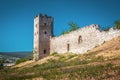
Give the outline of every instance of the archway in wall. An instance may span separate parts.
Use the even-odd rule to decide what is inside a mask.
[[[82,37],[81,34],[78,38],[78,43],[79,45],[82,41]]]

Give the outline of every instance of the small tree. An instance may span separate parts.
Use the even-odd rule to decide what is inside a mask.
[[[68,25],[70,26],[69,31],[73,31],[78,29],[79,28],[78,24],[73,22],[69,22]]]
[[[78,29],[79,28],[78,24],[75,23],[71,21],[71,22],[68,23],[69,29],[65,31],[64,31],[60,34],[66,34],[70,32]]]
[[[120,29],[120,20],[118,20],[114,22],[115,26],[115,28]]]
[[[20,58],[22,59],[18,59],[15,64],[19,64],[23,62],[26,62],[27,60],[27,58]]]

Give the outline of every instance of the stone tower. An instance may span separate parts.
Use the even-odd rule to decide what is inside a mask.
[[[42,58],[50,54],[50,39],[53,35],[53,18],[50,16],[44,15],[44,16],[40,14],[34,18],[34,60],[37,60]]]

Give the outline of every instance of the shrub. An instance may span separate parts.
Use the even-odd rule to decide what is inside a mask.
[[[41,65],[36,64],[38,65],[34,65],[33,68],[39,67]]]
[[[53,56],[59,53],[55,52],[50,55],[54,55]]]
[[[68,30],[62,32],[61,35],[64,34],[66,34],[72,31],[74,31],[78,29],[79,29],[79,28],[78,24],[73,22],[74,21],[72,21],[68,23],[68,26],[70,26]]]
[[[18,59],[15,64],[19,64],[28,60],[25,58],[20,58],[22,59]]]
[[[114,22],[115,26],[115,28],[120,29],[120,20],[118,20]]]
[[[0,70],[4,68],[3,63],[0,63]]]

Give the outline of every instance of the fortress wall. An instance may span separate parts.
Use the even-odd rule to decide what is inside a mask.
[[[50,51],[51,53],[56,52],[61,53],[70,52],[79,54],[84,53],[93,48],[97,46],[102,44],[105,40],[106,41],[110,40],[115,37],[120,36],[120,30],[115,29],[117,30],[115,30],[111,28],[109,31],[100,31],[98,28],[100,27],[97,25],[89,25],[91,26],[87,26],[83,28],[79,29],[75,31],[73,31],[67,34],[62,35],[58,37],[55,37],[51,38],[50,43]]]

